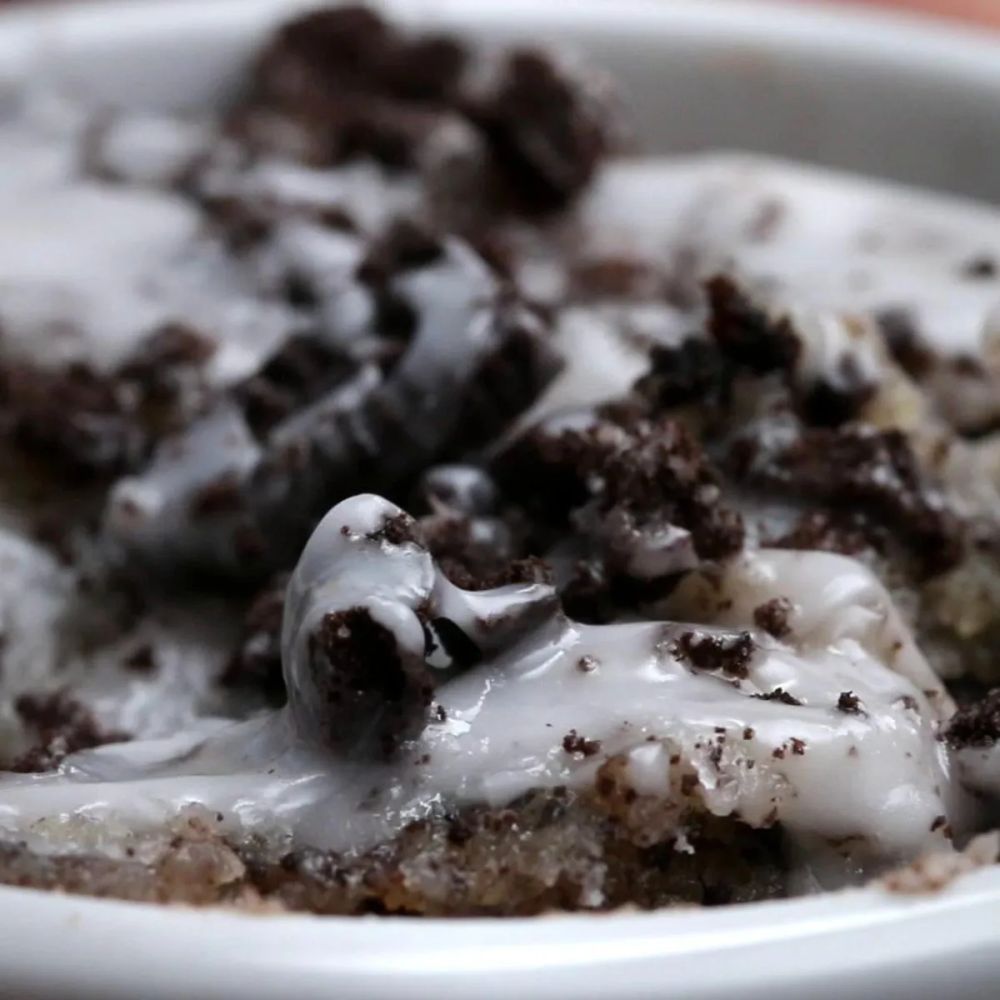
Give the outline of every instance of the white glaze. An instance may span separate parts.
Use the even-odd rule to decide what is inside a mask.
[[[468,594],[445,581],[419,546],[367,537],[399,509],[375,496],[347,499],[328,514],[307,546],[289,590],[284,649],[291,708],[266,717],[152,744],[139,741],[71,756],[57,774],[0,778],[0,826],[47,850],[66,848],[91,821],[133,831],[154,827],[187,803],[223,812],[226,829],[280,833],[291,841],[346,850],[369,848],[438,804],[502,804],[531,788],[588,787],[603,760],[624,754],[631,780],[643,793],[670,798],[679,768],[698,776],[696,795],[709,811],[758,825],[777,818],[792,834],[863,838],[879,857],[905,856],[941,838],[930,827],[947,810],[947,763],[933,730],[934,709],[904,672],[925,681],[925,668],[880,587],[851,559],[817,554],[761,551],[729,567],[718,593],[733,596],[722,633],[747,623],[744,613],[786,583],[795,588],[797,606],[792,635],[785,644],[760,635],[748,678],[735,685],[731,679],[693,670],[674,653],[674,642],[685,626],[652,621],[601,627],[570,623],[553,610],[540,616],[529,631],[497,638],[480,620],[521,607],[545,608],[548,587],[539,585]],[[317,709],[304,664],[303,645],[321,615],[362,605],[393,634],[401,647],[420,655],[425,640],[414,608],[427,598],[482,641],[493,634],[494,649],[482,664],[442,684],[435,693],[447,719],[432,723],[389,764],[335,757],[313,742]],[[579,759],[562,748],[569,730],[602,743],[598,754]],[[751,697],[781,687],[804,703],[795,707]],[[858,695],[865,715],[844,714],[835,707],[842,691]],[[892,657],[887,628],[907,646]],[[802,755],[790,750],[792,737],[805,741]],[[583,656],[594,657],[596,669],[580,669]],[[723,736],[722,755],[713,761],[712,747]]]

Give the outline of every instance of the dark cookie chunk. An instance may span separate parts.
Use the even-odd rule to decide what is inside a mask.
[[[14,445],[57,471],[61,469],[75,474],[108,475],[130,468],[145,454],[148,444],[145,435],[137,422],[133,404],[124,388],[115,378],[100,374],[83,364],[73,364],[62,370],[48,371],[24,364],[6,363],[0,369],[0,430]]]
[[[719,559],[739,551],[743,542],[743,525],[738,513],[723,504],[715,470],[692,436],[677,422],[665,419],[649,420],[629,414],[606,410],[583,429],[548,430],[544,425],[528,434],[499,460],[497,471],[509,494],[532,506],[542,517],[556,524],[565,523],[571,512],[588,504],[603,523],[614,511],[624,515],[631,529],[639,533],[635,544],[644,545],[642,529],[647,526],[656,531],[671,525],[689,532],[698,557]]]
[[[25,694],[16,699],[14,707],[23,721],[36,735],[37,741],[31,748],[16,759],[10,767],[12,771],[29,773],[55,770],[65,757],[78,751],[128,739],[128,735],[103,728],[88,708],[72,697],[64,689],[42,694]]]
[[[961,525],[926,483],[905,435],[898,430],[879,430],[863,424],[848,424],[834,430],[822,428],[802,430],[791,440],[760,434],[734,454],[731,468],[738,479],[752,486],[802,497],[854,515],[863,514],[862,529],[870,522],[877,533],[887,532],[906,546],[925,575],[943,572],[958,562],[963,550]]]
[[[0,362],[0,431],[12,444],[57,473],[103,477],[132,469],[146,456],[157,439],[183,426],[201,407],[208,393],[201,376],[201,368],[215,350],[215,343],[194,330],[179,324],[169,324],[150,333],[116,371],[102,373],[79,361],[55,370],[20,362]]]
[[[943,737],[953,748],[960,749],[971,747],[987,747],[995,745],[1000,739],[1000,688],[994,688],[980,700],[959,709],[944,728]]]
[[[257,435],[263,437],[276,425],[299,409],[318,399],[349,377],[357,366],[338,351],[322,343],[319,338],[307,336],[294,336],[285,342],[257,373],[241,384],[236,391],[236,398],[242,405],[249,424]]]
[[[422,659],[402,653],[393,634],[373,619],[367,610],[359,607],[326,614],[316,632],[309,636],[309,665],[317,693],[321,701],[324,730],[320,735],[326,745],[340,752],[364,753],[373,741],[375,751],[390,755],[403,740],[417,735],[425,725],[435,683]]]
[[[571,729],[562,740],[562,747],[565,752],[575,757],[589,757],[599,753],[602,743],[598,740],[587,739],[577,733],[577,729]]]
[[[514,417],[528,409],[558,373],[563,362],[547,343],[547,328],[537,313],[516,303],[505,303],[498,309],[496,319],[497,346],[480,363],[458,400],[456,431],[449,444],[449,450],[458,454],[496,438],[509,427]]]
[[[765,311],[756,306],[731,278],[724,275],[716,275],[705,284],[710,309],[708,329],[711,335],[723,353],[736,364],[758,374],[793,369],[801,351],[801,342],[787,319],[772,320]]]
[[[282,672],[281,641],[285,594],[289,576],[285,574],[278,574],[254,597],[245,615],[240,643],[230,660],[220,682],[228,686],[249,686],[261,690],[271,701],[278,702],[284,700],[285,686]]]
[[[756,648],[752,635],[748,632],[742,632],[735,635],[723,635],[705,632],[688,631],[682,634],[675,644],[674,652],[697,670],[716,671],[738,679],[746,678],[749,673],[749,666]]]
[[[751,696],[757,699],[767,701],[776,701],[789,706],[796,707],[803,705],[803,702],[780,687],[777,687],[769,692],[755,694]]]
[[[545,54],[530,49],[511,52],[493,94],[472,104],[470,115],[487,137],[496,164],[515,200],[530,211],[553,211],[564,207],[587,186],[612,144],[608,110],[601,101],[564,72]]]
[[[806,423],[815,426],[836,427],[858,416],[864,406],[873,396],[877,387],[861,370],[855,358],[846,353],[840,359],[832,376],[816,380],[802,392],[799,406]]]
[[[416,521],[408,513],[401,512],[395,516],[386,518],[380,528],[368,536],[372,541],[384,541],[391,545],[398,545],[422,541]]]
[[[853,691],[845,691],[839,695],[836,707],[840,711],[846,714],[861,715],[865,714],[858,697]]]
[[[754,611],[754,621],[757,626],[776,638],[784,638],[790,634],[789,618],[792,611],[792,604],[786,597],[777,597],[758,606]]]
[[[834,552],[845,555],[856,556],[870,550],[883,551],[887,540],[886,533],[855,513],[847,511],[813,510],[805,512],[790,530],[776,537],[766,539],[764,543],[772,547]]]
[[[728,391],[729,366],[716,344],[701,337],[688,337],[675,347],[656,345],[650,351],[650,371],[636,383],[636,391],[658,410],[698,402],[711,404]]]
[[[395,220],[383,234],[373,243],[359,269],[358,277],[369,284],[379,286],[401,272],[428,266],[440,260],[444,251],[442,241],[427,229],[409,220]]]
[[[286,24],[259,58],[251,102],[244,116],[262,108],[281,111],[307,135],[310,158],[320,163],[338,162],[362,156],[373,158],[390,167],[413,167],[417,161],[417,149],[460,98],[459,85],[466,60],[465,47],[451,38],[433,36],[412,40],[403,37],[372,11],[356,5],[314,11]]]

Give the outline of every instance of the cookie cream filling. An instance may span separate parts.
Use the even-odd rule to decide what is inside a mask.
[[[408,823],[434,811],[473,803],[504,804],[535,788],[590,788],[613,760],[622,763],[624,780],[641,796],[677,809],[686,796],[715,816],[737,815],[753,827],[780,822],[793,837],[856,841],[860,855],[883,860],[907,856],[942,840],[940,816],[962,815],[949,781],[949,764],[934,731],[946,697],[876,579],[854,560],[832,554],[761,550],[737,558],[710,587],[721,613],[708,606],[694,581],[673,598],[698,624],[664,620],[601,626],[574,623],[560,612],[549,585],[534,584],[468,593],[445,579],[418,540],[387,538],[386,526],[406,518],[397,507],[377,497],[362,494],[339,504],[322,520],[302,554],[288,591],[283,648],[289,703],[285,709],[242,723],[212,722],[165,739],[115,744],[70,756],[56,773],[0,778],[0,826],[43,850],[67,850],[93,823],[103,827],[107,850],[121,849],[111,831],[153,829],[193,803],[221,814],[223,827],[239,837],[257,832],[296,843],[356,852],[390,839]],[[388,639],[392,668],[369,659],[346,681],[336,671],[356,669],[344,651],[326,658],[320,650],[324,628],[341,629],[346,649],[361,622],[376,625]],[[480,652],[479,663],[454,676],[446,653],[438,664],[427,648],[444,620]],[[753,609],[778,593],[789,593],[789,635],[780,641],[753,626]],[[699,661],[701,642],[724,650],[716,665]],[[379,748],[383,736],[395,740],[394,755],[387,761]]]

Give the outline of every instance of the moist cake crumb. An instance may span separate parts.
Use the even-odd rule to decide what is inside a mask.
[[[777,597],[758,606],[754,611],[754,620],[756,625],[774,637],[780,639],[788,635],[791,630],[789,623],[789,619],[793,609],[790,600],[785,597]]]
[[[676,653],[698,670],[718,671],[738,679],[747,678],[749,664],[756,647],[750,632],[742,632],[732,638],[690,631],[682,634],[677,641]]]

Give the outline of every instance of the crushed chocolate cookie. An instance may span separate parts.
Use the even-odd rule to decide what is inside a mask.
[[[884,537],[872,524],[866,522],[855,512],[848,512],[824,510],[812,510],[802,514],[789,531],[779,536],[765,538],[765,544],[781,548],[825,551],[854,556],[864,553],[873,548],[880,551],[883,547]]]
[[[153,646],[149,643],[144,643],[127,655],[123,662],[125,667],[129,670],[138,673],[143,674],[152,672],[156,666],[156,660]]]
[[[562,746],[564,751],[572,756],[589,757],[595,755],[600,751],[601,741],[588,739],[579,735],[575,729],[571,729],[562,740]]]
[[[10,770],[25,773],[53,771],[67,755],[78,751],[128,739],[128,734],[103,728],[90,710],[64,689],[53,692],[21,695],[15,700],[14,707],[21,719],[36,735],[36,743],[11,763]]]
[[[701,401],[710,404],[720,398],[728,390],[729,368],[717,345],[701,337],[687,337],[677,346],[654,345],[650,352],[650,371],[636,382],[635,390],[658,410]]]
[[[896,429],[878,430],[865,424],[847,424],[836,429],[804,428],[789,442],[776,438],[768,445],[758,444],[747,466],[743,455],[729,465],[734,474],[756,488],[787,491],[864,518],[856,522],[864,532],[870,523],[877,532],[887,532],[907,546],[925,575],[934,575],[949,569],[962,557],[963,545],[960,523],[928,485],[905,435]]]
[[[613,570],[651,580],[654,575],[644,568],[650,560],[685,569],[692,565],[681,550],[676,551],[677,560],[659,546],[671,525],[688,533],[698,557],[714,559],[731,555],[743,547],[743,523],[737,512],[724,504],[716,470],[690,433],[680,423],[664,418],[649,420],[632,413],[609,408],[597,414],[592,424],[584,429],[549,430],[543,425],[529,433],[500,458],[496,473],[510,496],[531,505],[542,516],[557,523],[575,510],[589,507],[595,538],[605,547]]]
[[[956,749],[993,746],[1000,740],[1000,688],[994,688],[980,700],[970,705],[960,708],[944,727],[942,736],[949,745]]]
[[[789,621],[793,608],[789,599],[785,597],[776,597],[758,606],[753,613],[754,621],[757,626],[774,637],[779,639],[787,637],[791,631]]]
[[[282,573],[274,577],[252,600],[244,618],[242,634],[238,648],[234,652],[220,680],[225,686],[248,686],[260,689],[269,700],[277,703],[284,700],[285,690],[281,658],[281,635],[285,596],[289,575]]]
[[[226,474],[199,488],[193,495],[190,502],[191,514],[197,517],[209,517],[233,513],[242,509],[244,502],[240,480],[233,474]]]
[[[340,352],[315,337],[300,335],[289,338],[258,372],[239,386],[235,392],[236,400],[242,404],[248,422],[255,433],[261,437],[294,412],[315,401],[348,378],[356,369],[356,365]]]
[[[862,371],[855,357],[846,353],[839,359],[834,376],[817,379],[801,395],[800,408],[806,422],[812,426],[835,427],[858,417],[864,406],[873,396],[878,386]]]
[[[802,702],[779,686],[771,691],[764,693],[757,693],[752,695],[753,698],[766,701],[776,701],[789,706],[802,706]]]
[[[441,239],[427,228],[409,219],[396,219],[389,227],[371,246],[365,259],[358,269],[358,276],[362,281],[376,286],[384,282],[390,277],[404,271],[426,267],[440,260],[444,251]]]
[[[379,542],[384,541],[391,545],[400,545],[420,540],[417,523],[412,517],[404,512],[401,512],[395,516],[385,519],[382,525],[368,536],[370,540]]]
[[[323,740],[331,748],[352,753],[391,755],[402,740],[417,734],[426,721],[434,686],[433,680],[422,658],[413,657],[400,649],[392,633],[374,620],[367,610],[359,607],[327,614],[308,641],[309,665],[319,697]],[[376,745],[368,746],[373,737]]]
[[[510,52],[493,93],[471,104],[471,119],[484,132],[498,168],[516,202],[530,211],[547,211],[563,208],[586,187],[612,144],[607,110],[595,95],[587,93],[543,52],[527,49]]]
[[[118,379],[96,372],[82,363],[74,363],[61,370],[49,371],[9,361],[0,367],[0,431],[10,441],[33,456],[46,458],[54,470],[64,469],[75,474],[108,475],[134,466],[147,449],[147,441],[135,418],[134,406]]]
[[[772,320],[761,308],[757,307],[732,279],[724,275],[717,275],[708,280],[705,287],[710,309],[708,326],[710,334],[726,356],[739,365],[759,374],[792,369],[801,353],[801,342],[787,319]]]
[[[840,711],[846,714],[861,715],[865,714],[858,696],[851,691],[845,691],[839,695],[836,707]]]
[[[756,648],[752,635],[748,632],[742,632],[735,636],[729,636],[689,631],[680,636],[674,648],[675,654],[690,663],[695,669],[709,671],[720,671],[726,675],[740,679],[746,678],[749,674],[749,665]]]

